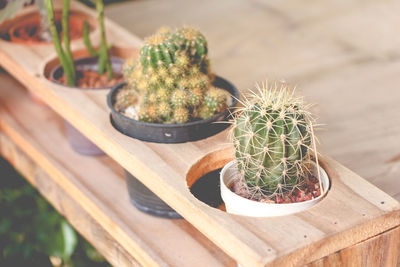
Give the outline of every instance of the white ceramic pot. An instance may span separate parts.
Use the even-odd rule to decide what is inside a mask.
[[[239,174],[237,167],[236,160],[234,160],[225,165],[220,174],[221,196],[225,204],[227,212],[233,214],[255,217],[271,217],[287,215],[302,211],[318,203],[327,193],[330,183],[328,176],[324,169],[319,166],[322,184],[324,189],[324,193],[318,197],[307,201],[295,203],[284,203],[280,204],[262,203],[244,198],[231,191],[229,188],[232,182],[236,179]],[[318,177],[316,164],[314,164],[313,174]]]

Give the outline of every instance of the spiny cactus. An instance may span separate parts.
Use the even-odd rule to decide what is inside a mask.
[[[124,67],[124,76],[129,87],[137,91],[139,99],[138,119],[146,122],[167,123],[184,123],[192,120],[209,118],[228,107],[227,102],[230,96],[225,90],[212,86],[214,76],[209,72],[207,54],[207,43],[200,31],[190,28],[183,28],[173,32],[167,28],[163,28],[155,34],[147,38],[141,50],[139,59],[128,60]]]
[[[172,64],[176,63],[176,65],[181,67],[190,63],[193,65],[197,65],[206,71],[208,64],[206,58],[208,50],[206,38],[197,30],[192,28],[186,27],[179,29],[177,32],[173,33],[166,27],[162,27],[153,35],[147,38],[145,43],[141,49],[140,54],[140,61],[145,70],[152,68],[156,69],[160,67],[168,67]]]
[[[312,125],[313,119],[308,110],[309,106],[304,104],[302,98],[294,96],[294,91],[285,85],[269,87],[264,83],[261,88],[257,87],[259,92],[243,102],[243,107],[238,110],[238,115],[234,120],[231,132],[236,153],[235,154],[238,164],[238,168],[250,192],[258,197],[263,196],[278,196],[286,192],[291,192],[297,187],[302,184],[309,174],[307,164],[309,160],[309,153],[313,137]]]
[[[207,42],[203,34],[199,31],[195,29],[187,27],[185,27],[178,30],[173,36],[175,43],[179,45],[181,49],[186,50],[191,59],[194,63],[198,63],[205,59],[207,56],[208,51],[208,47]]]

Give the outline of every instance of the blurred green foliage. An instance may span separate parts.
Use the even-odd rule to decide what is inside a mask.
[[[0,157],[0,266],[5,267],[25,266],[34,267],[58,266],[83,267],[101,267],[110,266],[100,254],[86,241],[80,236],[76,232],[62,216],[41,196],[37,190],[33,187],[14,170],[4,159]]]

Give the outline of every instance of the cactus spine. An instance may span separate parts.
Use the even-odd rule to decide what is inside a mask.
[[[208,118],[228,107],[227,106],[228,93],[224,90],[212,86],[213,76],[209,73],[207,54],[207,43],[204,37],[198,30],[190,28],[183,28],[173,32],[167,28],[162,28],[155,34],[147,38],[141,50],[139,59],[127,61],[124,68],[124,75],[130,88],[137,91],[140,99],[140,109],[138,119],[146,122],[167,123],[184,123],[192,120]]]
[[[239,115],[235,118],[231,132],[236,153],[235,154],[238,164],[238,168],[249,191],[258,196],[278,196],[286,192],[291,192],[298,186],[302,184],[309,174],[307,164],[309,160],[309,153],[312,140],[312,118],[308,110],[308,106],[304,104],[302,98],[294,97],[294,90],[290,91],[286,85],[282,84],[279,88],[276,84],[270,88],[265,84],[258,88],[259,93],[244,101],[243,106],[238,112]]]

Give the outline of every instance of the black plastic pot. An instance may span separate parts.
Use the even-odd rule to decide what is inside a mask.
[[[125,173],[128,191],[131,203],[137,208],[142,211],[149,214],[160,217],[170,218],[175,219],[182,218],[178,213],[171,208],[164,202],[153,193],[144,185],[127,171],[125,169]]]
[[[80,154],[93,156],[98,155],[104,154],[104,152],[93,143],[70,124],[66,121],[64,122],[68,141],[73,150]],[[75,66],[77,73],[88,70],[93,71],[98,71],[98,61],[97,57],[86,57],[75,60]],[[59,65],[50,73],[50,78],[53,82],[63,86],[68,87],[72,89],[85,90],[100,90],[111,89],[111,87],[91,88],[82,88],[70,86],[61,83],[57,80],[62,77],[63,73],[63,69],[61,65]],[[111,57],[111,62],[112,68],[114,73],[122,73],[122,69],[124,61],[123,59],[115,57]]]
[[[144,122],[132,119],[123,115],[114,109],[115,96],[118,90],[124,86],[124,83],[114,86],[107,96],[108,105],[111,111],[110,119],[112,124],[117,130],[126,135],[145,141],[160,143],[181,143],[190,141],[194,141],[206,138],[216,134],[227,128],[230,124],[226,123],[217,123],[215,122],[227,121],[230,117],[232,110],[236,105],[239,97],[239,92],[236,87],[226,80],[217,76],[214,83],[215,86],[226,90],[233,96],[232,105],[223,112],[217,114],[210,118],[181,124],[173,124],[151,123]]]

